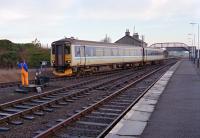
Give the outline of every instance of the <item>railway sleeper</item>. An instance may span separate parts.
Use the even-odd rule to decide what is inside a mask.
[[[110,104],[109,105],[105,105],[102,107],[108,108],[112,108],[123,109],[127,106],[123,106]]]
[[[68,105],[68,102],[59,102],[56,104],[61,105]]]
[[[5,112],[12,113],[16,113],[22,111],[22,108],[21,110],[16,108],[6,108],[2,110]]]
[[[64,99],[64,101],[70,103],[74,102],[74,100],[70,99]]]
[[[113,102],[108,103],[112,105],[125,106],[129,105],[129,103],[125,102],[122,103],[117,101],[111,101]]]
[[[89,125],[84,123],[84,124],[80,122],[76,122],[76,123],[71,124],[65,128],[67,129],[67,130],[71,128],[79,129],[83,129],[96,130],[100,130],[104,129],[104,126],[100,126],[96,125],[95,126],[93,125]]]
[[[132,101],[133,100],[129,100],[121,99],[118,98],[114,100],[115,102],[124,103],[130,104]]]
[[[64,106],[59,105],[52,105],[49,107],[54,108],[60,108]]]
[[[126,98],[124,97],[119,96],[116,100],[118,101],[131,102],[133,101],[133,98],[131,97]]]
[[[65,121],[65,119],[57,119],[56,122],[59,122],[57,123]]]
[[[98,111],[104,113],[111,113],[120,114],[121,112],[121,110],[115,109],[111,109],[103,108],[99,108]]]
[[[28,109],[32,107],[33,106],[24,105],[20,104],[22,105],[15,105],[12,107],[19,109]]]
[[[36,103],[45,103],[47,101],[37,99],[33,99],[32,101],[31,99],[31,102]]]
[[[40,111],[34,111],[33,114],[39,116],[44,116],[44,112]]]
[[[38,130],[32,133],[35,135],[37,135],[45,131],[46,130]]]
[[[90,118],[101,119],[110,120],[114,120],[114,118],[102,116],[100,116],[90,115],[92,114],[88,115],[85,117]]]
[[[49,107],[45,107],[44,109],[43,107],[43,111],[48,112],[53,112],[54,110],[53,109]]]
[[[31,120],[35,119],[35,117],[30,115],[25,115],[20,118],[22,118],[26,120]]]
[[[0,126],[0,132],[6,132],[10,130],[10,128],[2,126],[1,128]]]
[[[24,123],[21,121],[16,121],[12,120],[8,122],[9,124],[16,125],[22,125]]]
[[[48,97],[42,97],[39,99],[44,100],[48,100],[46,101],[51,100],[54,98],[51,98],[47,96]]]
[[[93,115],[101,117],[101,116],[104,117],[108,117],[113,118],[118,116],[120,114],[112,113],[104,113],[97,111],[95,111],[90,114]]]
[[[110,124],[113,120],[114,119],[107,118],[93,117],[86,117],[88,116],[84,117],[85,118],[81,119],[82,121],[91,122],[100,123],[105,122],[106,124]]]
[[[2,112],[0,112],[0,116],[3,117],[9,116],[13,114],[10,113]]]
[[[74,100],[79,100],[79,98],[77,98],[77,95],[76,97],[72,97],[71,100],[76,101]]]
[[[45,97],[51,98],[55,98],[54,99],[58,97],[58,96],[49,95]]]
[[[24,102],[23,105],[30,106],[38,106],[38,103],[34,103],[30,101],[31,102]]]
[[[84,95],[75,96],[80,99],[81,98],[83,98],[87,95],[82,94]]]
[[[90,129],[84,128],[85,129],[81,128],[77,128],[69,127],[67,131],[66,130],[66,134],[65,132],[60,134],[60,133],[55,136],[59,137],[64,138],[83,137],[83,136],[88,137],[94,137],[98,135],[101,131],[101,130],[94,129]]]
[[[80,121],[82,120],[78,121],[75,123],[79,126],[82,126],[82,128],[87,127],[94,128],[92,129],[96,128],[99,129],[97,128],[101,129],[109,125],[107,124],[109,123],[104,123],[106,122],[102,123],[103,122],[100,123],[93,122],[89,121]]]
[[[120,95],[119,99],[120,98],[127,99],[132,99],[132,96],[128,95]]]

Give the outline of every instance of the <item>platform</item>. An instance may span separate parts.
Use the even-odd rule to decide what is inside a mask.
[[[182,60],[171,68],[165,74],[145,95],[126,115],[111,131],[106,137],[109,138],[200,138],[200,77],[198,71],[195,66],[191,61],[187,60]]]

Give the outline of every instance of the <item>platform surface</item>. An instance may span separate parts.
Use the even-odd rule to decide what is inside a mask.
[[[120,121],[110,132],[105,138],[200,138],[200,69],[197,69],[195,65],[191,61],[184,59],[186,60],[182,60],[168,70],[162,77],[144,96]]]
[[[187,60],[182,61],[172,77],[160,98],[153,113],[150,118],[145,129],[140,137],[143,138],[200,138],[200,77],[196,68],[192,62]]]

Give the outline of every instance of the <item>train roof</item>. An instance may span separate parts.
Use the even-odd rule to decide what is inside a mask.
[[[72,38],[64,38],[66,39],[62,39],[54,42],[51,44],[56,43],[58,43],[69,42],[73,44],[84,44],[82,43],[86,44],[90,44],[88,45],[93,44],[101,46],[107,44],[105,45],[114,46],[120,46],[135,47],[141,47],[139,46],[135,46],[126,44],[112,43],[101,42],[95,41],[81,40],[76,39]]]
[[[67,43],[68,42],[72,44],[83,45],[83,44],[87,45],[91,45],[94,44],[96,46],[103,46],[105,45],[113,47],[115,46],[119,47],[118,46],[127,47],[131,48],[129,47],[136,48],[143,48],[139,46],[130,45],[126,44],[113,43],[99,42],[95,41],[81,40],[76,39],[72,38],[63,38],[65,39],[61,39],[57,41],[55,41],[51,44],[57,43],[57,44],[65,42]],[[145,49],[149,49],[162,50],[163,52],[163,49],[157,48],[145,47]]]

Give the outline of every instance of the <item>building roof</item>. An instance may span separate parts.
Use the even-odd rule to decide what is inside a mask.
[[[115,43],[126,44],[130,44],[136,46],[147,46],[147,43],[140,39],[139,40],[139,36],[138,33],[134,33],[133,36],[131,36],[129,30],[126,30],[125,34],[126,35],[115,42]]]

